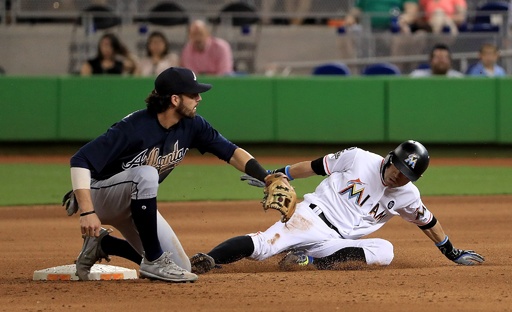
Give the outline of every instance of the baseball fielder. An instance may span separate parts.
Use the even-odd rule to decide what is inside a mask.
[[[140,276],[174,282],[195,281],[198,277],[190,272],[191,264],[172,228],[157,210],[157,194],[159,185],[183,159],[190,148],[196,148],[203,154],[208,152],[227,162],[237,169],[263,181],[268,174],[251,155],[222,136],[203,118],[195,113],[201,99],[201,93],[210,89],[212,85],[198,83],[195,74],[187,68],[172,67],[159,74],[155,81],[155,88],[146,100],[147,108],[130,114],[114,125],[105,133],[82,147],[71,159],[71,177],[73,189],[64,200],[67,205],[68,216],[80,210],[80,226],[85,241],[76,262],[77,275],[82,280],[87,280],[90,269],[96,261],[115,255],[128,259],[140,265]],[[110,224],[119,230],[125,239],[115,238],[101,224]]]
[[[429,163],[429,155],[424,146],[417,141],[405,141],[384,158],[378,155],[359,148],[350,148],[310,161],[302,162],[276,170],[286,173],[291,181],[294,178],[304,178],[315,175],[328,175],[313,192],[305,195],[303,201],[298,204],[295,212],[287,223],[277,222],[265,231],[232,238],[220,244],[207,254],[199,253],[191,258],[193,272],[202,273],[209,271],[217,264],[231,263],[246,257],[256,260],[263,260],[285,251],[291,250],[279,263],[284,269],[291,264],[307,265],[311,264],[320,269],[330,269],[340,262],[357,261],[370,265],[389,265],[394,257],[393,246],[390,242],[379,238],[363,238],[369,234],[375,232],[393,217],[398,216],[418,226],[435,244],[447,258],[459,264],[468,265],[482,263],[485,259],[473,251],[454,248],[438,221],[422,202],[418,188],[411,182],[418,180],[427,168]]]

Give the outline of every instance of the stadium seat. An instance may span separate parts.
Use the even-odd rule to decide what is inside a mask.
[[[212,35],[227,39],[232,48],[234,64],[234,69],[237,74],[255,73],[255,62],[261,35],[261,21],[257,9],[251,5],[245,2],[240,1],[230,3],[222,7],[218,15],[210,20],[213,25]]]
[[[396,65],[389,63],[376,63],[378,64],[373,64],[368,66],[363,69],[362,75],[367,75],[365,76],[374,75],[400,75],[401,73],[399,69]]]
[[[328,64],[323,64],[316,66],[313,70],[312,74],[315,75],[340,75],[347,76],[351,74],[350,70],[345,64],[341,63],[326,63]]]
[[[228,4],[221,9],[219,16],[216,17],[210,20],[212,24],[217,25],[223,22],[223,19],[226,18],[230,19],[231,25],[240,27],[243,26],[252,25],[258,23],[260,19],[255,8],[248,4],[244,2],[236,2]]]
[[[112,9],[106,6],[100,5],[91,5],[83,11],[78,21],[78,25],[82,25],[83,20],[82,20],[84,16],[92,15],[93,20],[93,24],[94,30],[102,30],[110,28],[117,26],[121,24],[121,18],[113,13]]]
[[[417,67],[416,69],[430,69],[430,64],[428,63],[420,63]]]
[[[499,32],[501,23],[506,24],[506,13],[509,9],[509,5],[508,1],[491,1],[478,7],[476,11],[476,15],[472,24],[468,27],[471,32]],[[497,15],[495,14],[501,15],[501,22],[497,23],[493,23],[492,16]]]
[[[185,9],[176,3],[172,2],[161,2],[154,6],[150,11],[147,21],[152,24],[156,25],[165,26],[172,26],[188,24],[189,19],[186,13]]]

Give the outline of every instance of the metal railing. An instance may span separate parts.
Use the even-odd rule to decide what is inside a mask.
[[[357,58],[341,60],[340,59],[320,60],[315,60],[291,62],[273,62],[276,74],[282,76],[291,76],[295,74],[299,71],[305,73],[311,73],[316,66],[329,63],[337,63],[341,62],[346,65],[352,65],[360,67],[364,67],[368,65],[380,63],[405,64],[406,63],[419,63],[423,64],[428,62],[427,56],[422,54],[420,55],[395,56],[364,58]],[[464,52],[462,53],[452,53],[452,62],[460,64],[457,69],[464,73],[469,68],[471,60],[475,61],[478,60],[478,52]],[[512,49],[499,51],[503,63],[510,63],[512,60]],[[512,69],[509,64],[506,69],[507,73],[512,73]]]

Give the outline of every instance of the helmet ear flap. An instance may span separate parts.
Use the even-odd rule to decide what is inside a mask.
[[[391,153],[390,151],[386,157],[385,157],[384,161],[384,165],[383,167],[384,169],[388,167],[392,164],[392,159],[394,155],[393,151],[391,151]]]

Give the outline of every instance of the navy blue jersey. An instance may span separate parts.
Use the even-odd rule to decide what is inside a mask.
[[[159,182],[163,181],[167,176],[183,159],[190,148],[196,148],[203,154],[207,152],[212,153],[222,160],[227,161],[231,158],[237,146],[225,138],[208,123],[205,119],[198,115],[193,118],[183,118],[175,125],[168,129],[161,126],[156,116],[143,109],[129,115],[111,127],[105,133],[83,146],[70,160],[71,167],[88,168],[91,172],[91,177],[98,180],[106,179],[122,171],[136,166],[147,165],[155,167],[159,173]]]

